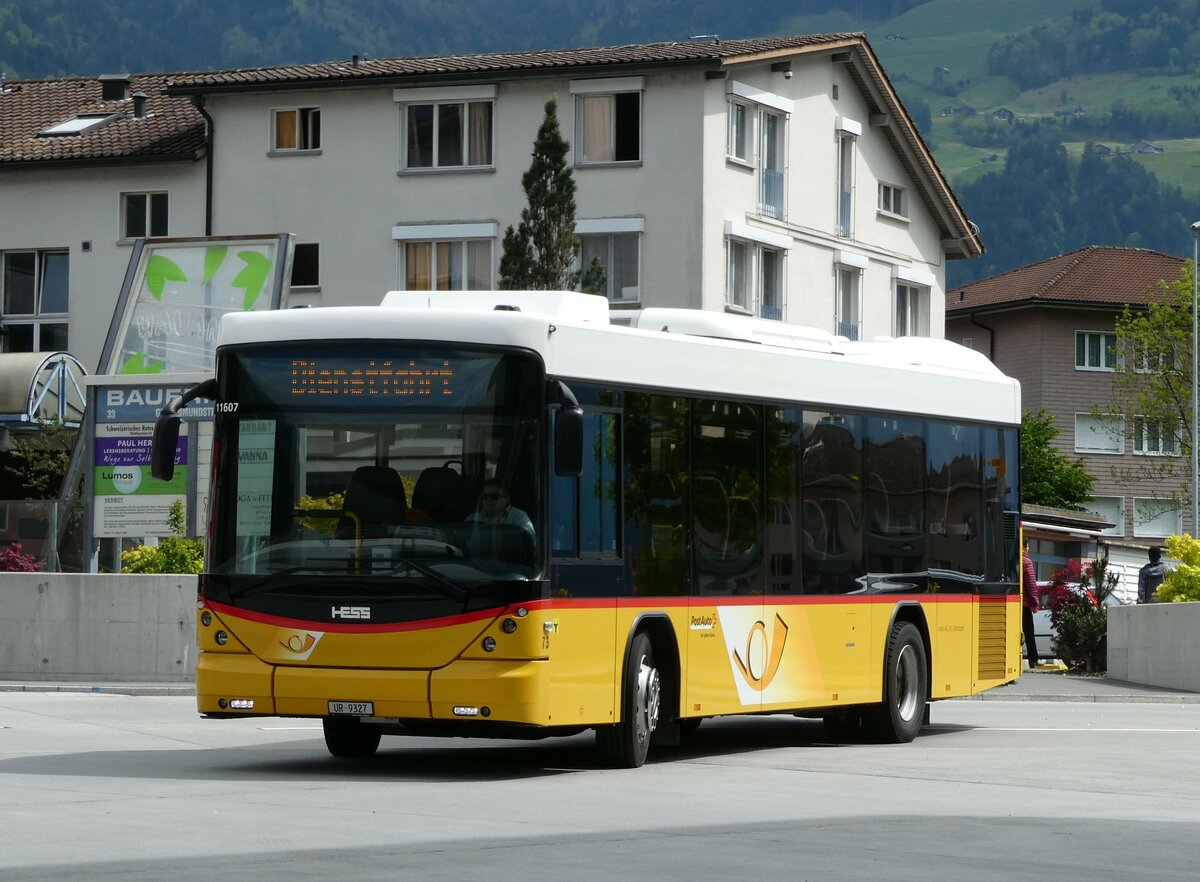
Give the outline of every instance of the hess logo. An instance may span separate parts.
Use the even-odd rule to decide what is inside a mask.
[[[750,687],[760,693],[769,686],[779,669],[788,633],[788,626],[780,616],[776,613],[772,634],[768,640],[766,625],[762,620],[754,622],[747,635],[746,645],[743,651],[734,650],[732,654],[734,666]]]
[[[370,607],[364,606],[336,606],[331,608],[331,619],[356,620],[369,620],[371,617],[371,611]]]

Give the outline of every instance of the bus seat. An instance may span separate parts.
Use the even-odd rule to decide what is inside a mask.
[[[447,466],[431,466],[422,471],[414,487],[412,499],[412,511],[421,513],[427,520],[439,522],[456,522],[462,520],[462,481],[458,472]]]
[[[393,528],[405,522],[406,500],[404,486],[397,471],[387,466],[363,466],[356,469],[349,479],[343,500],[343,512],[335,534],[337,538],[378,538],[390,535]]]

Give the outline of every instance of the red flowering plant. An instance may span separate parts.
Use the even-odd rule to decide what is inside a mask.
[[[19,542],[14,541],[9,544],[7,549],[0,553],[0,572],[39,572],[42,568],[42,562],[32,555],[21,552],[22,547]]]
[[[1070,561],[1064,570],[1055,575],[1049,593],[1047,604],[1055,634],[1054,641],[1057,654],[1070,669],[1101,673],[1107,666],[1107,608],[1115,591],[1119,576],[1108,571],[1108,559],[1106,555],[1080,566],[1076,561]]]

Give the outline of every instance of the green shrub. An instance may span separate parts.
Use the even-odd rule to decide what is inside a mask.
[[[176,502],[171,506],[167,522],[172,534],[161,538],[156,546],[139,546],[122,552],[122,572],[142,574],[198,574],[203,570],[204,540],[184,537],[184,511],[182,503]]]
[[[1105,671],[1107,666],[1107,624],[1106,601],[1114,593],[1119,577],[1108,571],[1108,559],[1106,555],[1084,565],[1082,569],[1072,560],[1066,569],[1055,576],[1049,599],[1051,619],[1056,631],[1056,650],[1058,655],[1070,668],[1096,672]]]
[[[1168,556],[1180,562],[1167,573],[1164,583],[1157,589],[1157,597],[1160,602],[1200,601],[1200,541],[1185,535],[1172,535],[1166,541]]]

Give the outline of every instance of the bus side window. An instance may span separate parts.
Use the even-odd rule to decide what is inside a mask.
[[[552,488],[552,552],[559,557],[615,557],[619,554],[618,528],[619,483],[618,454],[618,416],[614,413],[589,412],[584,414],[583,467],[579,478],[554,476]]]

